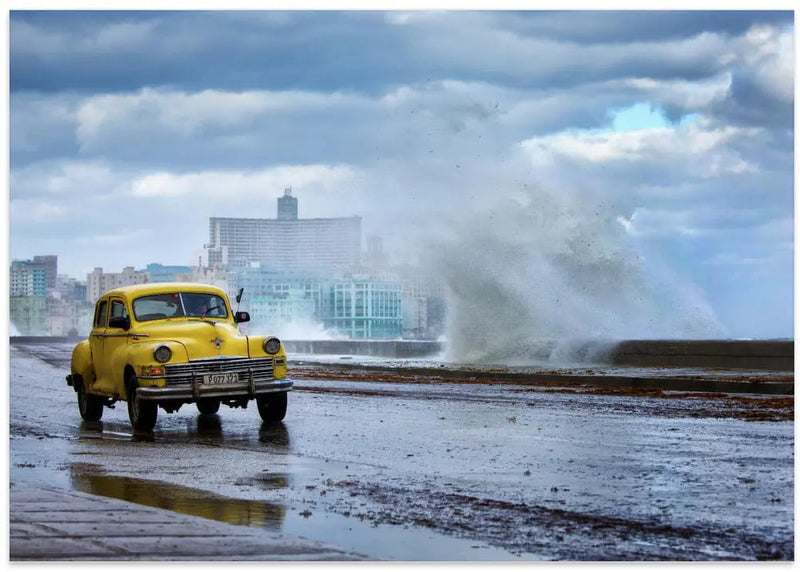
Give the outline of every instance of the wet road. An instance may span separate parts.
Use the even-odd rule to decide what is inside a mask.
[[[65,382],[71,345],[11,346],[10,373],[10,478],[41,482],[249,526],[262,527],[326,542],[385,560],[719,560],[794,559],[794,438],[793,411],[781,421],[751,421],[732,415],[713,414],[704,401],[687,397],[660,399],[631,395],[595,395],[528,387],[443,383],[429,384],[297,378],[284,424],[263,425],[254,406],[244,410],[223,407],[217,416],[199,416],[191,405],[170,416],[161,411],[153,436],[133,436],[123,402],[105,413],[101,424],[81,423],[72,389]]]

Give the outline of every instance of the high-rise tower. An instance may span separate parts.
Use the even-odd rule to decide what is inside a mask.
[[[298,219],[297,214],[298,199],[292,196],[290,188],[285,190],[284,196],[278,198],[278,219],[261,219],[210,217],[209,222],[209,261],[235,267],[245,266],[250,262],[258,261],[281,267],[330,267],[359,265],[361,261],[361,217]]]
[[[298,220],[298,203],[297,198],[292,196],[292,190],[290,186],[284,190],[284,196],[277,199],[278,204],[277,207],[277,220]]]

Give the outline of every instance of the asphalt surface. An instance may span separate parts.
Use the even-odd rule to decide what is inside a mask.
[[[279,560],[294,561],[380,559],[378,550],[360,550],[330,534],[313,534],[325,520],[354,530],[346,539],[388,522],[394,529],[378,541],[396,541],[403,528],[433,530],[446,535],[466,535],[466,544],[451,545],[455,560],[492,559],[497,552],[479,550],[480,539],[529,559],[752,559],[793,560],[790,522],[792,475],[783,462],[794,406],[772,408],[770,399],[689,398],[677,396],[584,396],[586,390],[485,386],[479,378],[445,385],[412,382],[405,371],[405,382],[386,383],[387,372],[353,372],[359,380],[331,382],[315,366],[295,368],[301,375],[287,424],[276,432],[258,428],[249,411],[226,410],[212,427],[201,426],[201,419],[184,413],[161,417],[156,443],[143,446],[130,440],[123,411],[109,412],[100,431],[87,427],[76,429],[74,396],[67,387],[52,393],[52,402],[41,406],[38,398],[64,366],[64,348],[39,348],[36,359],[12,360],[10,560]],[[259,508],[276,501],[281,530],[240,526],[118,499],[132,497],[131,488],[142,487],[151,494],[157,481],[171,482],[161,493],[173,504],[179,483],[192,496],[201,488],[224,495],[204,505],[228,507],[251,495]],[[220,468],[237,467],[238,480],[194,472],[207,465],[197,455],[209,455]],[[34,474],[48,465],[58,473],[69,470],[69,481],[43,483],[14,477]],[[385,428],[396,432],[382,439],[374,431]],[[251,514],[254,503],[240,502],[240,508]],[[109,498],[110,487],[122,492],[120,498]],[[403,551],[427,560],[422,551]],[[156,451],[164,462],[148,459]],[[54,414],[53,408],[66,408],[66,414]],[[353,515],[366,521],[359,529]],[[345,516],[331,521],[332,511]]]

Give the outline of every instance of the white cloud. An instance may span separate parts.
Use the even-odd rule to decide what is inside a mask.
[[[43,161],[10,170],[10,193],[12,202],[23,199],[34,199],[46,201],[68,200],[73,201],[77,199],[84,200],[88,197],[111,196],[117,191],[120,184],[127,176],[124,169],[115,168],[106,162],[95,160],[86,161],[60,160],[56,161]]]
[[[128,132],[156,134],[160,132],[186,137],[201,135],[204,130],[213,129],[231,131],[249,128],[256,119],[279,114],[299,114],[351,105],[361,100],[353,96],[287,91],[280,92],[260,91],[228,92],[209,90],[193,93],[158,90],[147,88],[135,93],[98,95],[87,98],[80,106],[77,112],[78,125],[77,138],[83,150],[99,152],[109,139],[126,136]]]
[[[621,88],[627,87],[632,88],[640,92],[642,98],[663,106],[675,106],[696,113],[700,113],[710,109],[714,105],[724,100],[729,94],[732,80],[731,73],[726,71],[708,78],[692,81],[680,79],[671,79],[661,80],[640,77],[607,82],[609,86],[617,85]]]
[[[172,198],[191,196],[192,201],[201,200],[210,206],[225,204],[238,204],[244,206],[243,201],[257,201],[268,193],[275,193],[290,185],[297,189],[314,188],[328,193],[345,187],[359,176],[354,169],[348,166],[306,165],[308,166],[280,166],[264,170],[251,172],[223,171],[204,171],[189,173],[162,172],[146,174],[135,179],[130,186],[130,192],[133,197],[140,199],[161,198],[168,201]]]
[[[795,55],[794,42],[794,32],[792,28],[779,29],[771,26],[753,26],[744,38],[741,57],[748,66],[753,70],[759,86],[767,93],[784,102],[789,103],[793,102],[795,81],[794,70]]]
[[[708,222],[702,215],[698,216],[693,210],[667,209],[657,209],[646,207],[641,207],[636,209],[629,218],[619,217],[618,220],[629,234],[633,236],[673,236],[696,237],[704,233],[704,228]]]
[[[744,160],[729,144],[737,139],[758,134],[760,130],[731,127],[714,127],[706,121],[699,120],[690,124],[673,127],[657,127],[620,132],[573,131],[532,138],[522,142],[521,147],[528,153],[535,164],[551,164],[563,159],[597,164],[619,162],[673,167],[678,163],[687,175],[698,177],[718,177],[728,173],[740,174],[756,172],[758,167]]]
[[[9,215],[11,222],[11,226],[16,230],[18,225],[22,225],[37,224],[46,225],[54,223],[60,220],[67,220],[69,216],[79,214],[68,205],[62,204],[54,204],[50,202],[45,203],[37,200],[22,200],[18,201],[12,201],[9,206]]]

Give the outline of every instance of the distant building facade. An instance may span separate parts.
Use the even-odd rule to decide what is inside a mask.
[[[292,322],[320,322],[324,312],[323,303],[325,290],[332,280],[331,270],[323,268],[286,268],[252,263],[247,266],[232,269],[229,275],[231,293],[237,292],[241,288],[245,288],[241,309],[250,312],[252,322],[248,331],[265,333],[274,330],[277,324]]]
[[[102,268],[96,267],[92,272],[87,275],[87,301],[93,303],[106,291],[124,286],[147,283],[151,280],[148,271],[136,271],[133,266],[123,267],[122,273],[104,273]]]
[[[366,276],[355,276],[348,280],[337,281],[329,290],[330,299],[329,310],[323,317],[323,322],[327,329],[353,339],[398,339],[402,337],[403,325],[402,298],[402,286],[398,283],[375,281]]]
[[[47,292],[52,292],[56,290],[57,284],[57,255],[38,255],[33,257],[33,263],[42,265],[45,269],[46,283]]]
[[[44,263],[27,260],[15,260],[11,262],[10,271],[10,297],[46,297],[48,289],[48,269]]]
[[[11,335],[43,336],[54,335],[62,336],[77,332],[81,322],[79,316],[85,295],[76,302],[75,295],[85,293],[81,283],[57,274],[57,256],[53,255],[34,256],[33,260],[12,260],[9,271],[10,282],[9,317]]]
[[[95,301],[106,291],[128,285],[152,282],[180,281],[209,283],[228,291],[227,271],[208,268],[185,266],[169,266],[156,263],[149,264],[145,270],[135,270],[133,266],[124,267],[120,273],[105,273],[102,268],[96,268],[87,275],[87,281],[83,282],[65,275],[57,275],[57,256],[36,256],[31,260],[14,260],[9,267],[9,310],[10,332],[12,336],[57,336],[86,335],[90,332]],[[53,274],[52,287],[47,286]]]
[[[87,297],[86,292],[86,283],[70,277],[66,275],[58,275],[57,278],[55,297],[62,300],[85,302]]]
[[[284,268],[253,263],[247,267],[233,269],[230,274],[232,292],[244,287],[244,295],[241,309],[250,312],[252,321],[249,331],[264,333],[274,332],[278,327],[291,323],[321,324],[331,335],[360,339],[400,339],[403,329],[402,288],[401,283],[374,279],[368,274],[322,268]]]
[[[146,266],[145,271],[149,276],[151,282],[155,283],[160,282],[189,281],[193,281],[193,276],[194,272],[192,266],[167,266],[157,263],[151,263]]]
[[[402,295],[402,337],[406,339],[437,339],[444,333],[446,317],[445,308],[445,292],[443,284],[427,271],[411,265],[391,266],[384,263],[350,269],[354,275],[367,275],[374,281],[395,284],[400,284]],[[386,261],[379,249],[372,251],[372,255],[379,254],[379,260]],[[368,261],[373,257],[367,256]]]
[[[273,266],[290,267],[334,267],[361,263],[361,217],[297,219],[297,200],[287,188],[285,195],[278,199],[278,219],[268,219],[211,217],[209,221],[209,241],[207,245],[209,265],[226,265],[232,267],[243,267],[252,262],[262,262]]]

